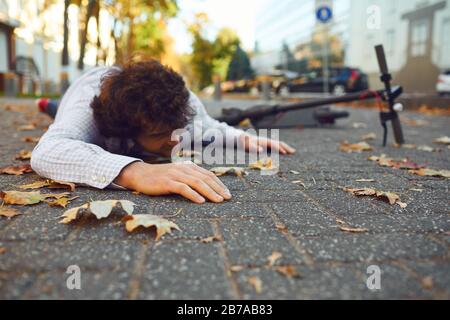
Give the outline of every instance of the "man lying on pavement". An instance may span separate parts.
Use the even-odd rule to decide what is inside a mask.
[[[231,198],[231,194],[224,184],[212,173],[192,163],[148,164],[133,155],[139,150],[168,156],[179,141],[172,140],[172,131],[181,128],[192,130],[194,121],[202,124],[204,128],[219,130],[226,138],[239,139],[246,151],[257,151],[264,147],[283,154],[293,154],[295,150],[283,142],[259,138],[219,122],[211,118],[198,98],[188,90],[181,76],[153,59],[148,61],[131,63],[123,67],[100,67],[92,69],[72,84],[64,96],[58,108],[55,121],[44,135],[32,153],[31,166],[36,173],[49,179],[78,183],[101,189],[109,187],[122,188],[153,196],[178,194],[196,203],[202,204],[207,200],[218,203]]]

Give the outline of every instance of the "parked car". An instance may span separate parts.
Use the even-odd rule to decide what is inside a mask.
[[[298,77],[299,75],[298,73],[293,71],[287,70],[274,70],[269,73],[257,76],[255,80],[256,82],[256,86],[259,92],[263,91],[262,90],[262,83],[265,81],[269,81],[271,84],[272,90],[276,93],[277,93],[281,85],[289,81]]]
[[[362,91],[368,89],[368,76],[358,69],[347,67],[341,67],[337,68],[331,68],[329,74],[329,92],[337,95],[341,95],[346,93]],[[323,92],[324,88],[324,82],[323,69],[316,68],[309,71],[296,78],[283,83],[276,90],[277,94],[284,95],[288,95],[289,93],[302,92]]]
[[[446,95],[450,94],[450,70],[448,70],[441,73],[438,78],[436,87],[438,94],[442,95]]]

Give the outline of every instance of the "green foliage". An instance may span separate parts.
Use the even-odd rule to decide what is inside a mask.
[[[246,52],[238,45],[234,53],[230,62],[226,79],[232,81],[237,80],[248,79],[252,79],[254,76],[254,72],[251,66],[250,60]]]

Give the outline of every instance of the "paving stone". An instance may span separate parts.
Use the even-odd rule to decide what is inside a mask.
[[[414,259],[429,258],[444,255],[448,250],[435,242],[422,235],[394,234],[377,234],[373,235],[365,234],[344,234],[331,237],[325,237],[297,238],[300,242],[313,257],[318,261],[365,261],[395,259]]]
[[[205,244],[197,242],[175,242],[166,242],[158,244],[151,252],[145,264],[142,278],[140,281],[141,285],[138,299],[180,299],[182,300],[195,298],[208,300],[213,299],[230,299],[235,298],[233,290],[227,279],[227,272],[219,252],[220,243],[216,243]]]
[[[0,246],[7,249],[0,261],[0,271],[27,271],[32,272],[56,270],[66,270],[68,266],[73,265],[90,269],[101,270],[105,270],[128,269],[132,263],[133,258],[141,244],[126,242],[99,242],[80,241],[68,243],[60,242],[37,241],[15,242],[5,242],[1,241]]]
[[[299,264],[304,263],[304,258],[298,253],[281,232],[277,231],[275,224],[271,219],[261,218],[251,218],[246,220],[240,220],[236,219],[220,221],[220,226],[223,236],[224,243],[230,260],[233,265],[241,265],[260,266],[268,263],[267,258],[274,252],[280,252],[283,256],[276,262],[280,264],[287,263],[292,263]]]

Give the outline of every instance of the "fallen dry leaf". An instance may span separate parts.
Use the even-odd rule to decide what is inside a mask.
[[[247,174],[247,173],[245,170],[245,168],[237,167],[216,167],[209,170],[212,172],[218,177],[226,175],[235,175],[239,177],[241,177]]]
[[[412,170],[407,171],[414,174],[415,174],[419,176],[426,177],[433,177],[450,178],[450,170],[435,170],[427,168],[420,168],[422,169]]]
[[[369,157],[369,160],[372,161],[377,162],[380,166],[385,167],[390,167],[392,168],[404,170],[417,169],[423,168],[424,166],[413,162],[408,159],[397,160],[390,158],[383,154],[384,155],[378,156],[380,157],[374,156]]]
[[[422,146],[418,146],[417,149],[417,150],[427,152],[433,153],[434,152],[441,152],[442,150],[438,148],[433,148],[429,146],[423,145]]]
[[[279,252],[274,251],[268,258],[269,264],[269,266],[274,266],[274,265],[278,259],[279,260],[282,256],[283,255]]]
[[[292,181],[293,184],[299,184],[305,188],[306,189],[307,188],[305,184],[302,180],[295,180],[297,181]]]
[[[133,202],[126,200],[107,200],[105,201],[94,201],[83,205],[78,207],[72,208],[66,211],[61,217],[62,219],[59,223],[67,224],[79,218],[80,214],[87,211],[95,216],[98,220],[106,218],[110,215],[113,209],[120,206],[129,216],[133,213],[135,204]]]
[[[365,233],[369,231],[368,229],[364,228],[354,228],[345,226],[341,226],[339,227],[341,231],[355,233]]]
[[[277,272],[289,278],[300,278],[301,276],[297,271],[295,267],[293,266],[279,266],[275,267],[275,269]]]
[[[18,131],[32,131],[36,129],[36,125],[32,123],[29,124],[23,125],[22,125],[18,127],[17,128]]]
[[[29,173],[34,172],[29,164],[24,164],[26,165],[16,166],[11,166],[5,167],[0,169],[0,174],[18,175],[22,175],[26,173]]]
[[[70,198],[64,197],[62,198],[51,201],[46,201],[46,203],[52,207],[59,207],[66,208],[69,203],[74,200],[80,197],[76,197]]]
[[[290,173],[294,175],[300,175],[300,172],[294,170],[290,170]]]
[[[42,194],[38,191],[39,192],[31,192],[9,191],[0,192],[0,198],[2,198],[5,204],[20,205],[32,205],[37,204],[49,198],[59,199],[65,197],[70,194],[66,193],[58,194]]]
[[[353,144],[351,144],[347,141],[343,141],[345,142],[341,142],[340,145],[339,150],[348,153],[360,153],[368,151],[372,151],[373,149],[368,143],[364,142],[357,143]]]
[[[38,143],[40,139],[40,137],[37,137],[27,136],[23,138],[22,139],[23,142],[32,143]]]
[[[429,290],[433,289],[434,285],[433,277],[432,276],[428,276],[424,278],[423,278],[421,282],[423,287],[424,288],[428,290]]]
[[[450,145],[450,137],[446,136],[444,136],[434,140],[434,143],[438,144],[449,145]]]
[[[156,228],[156,241],[158,241],[164,234],[168,233],[170,234],[173,229],[181,231],[179,227],[174,223],[168,220],[158,216],[150,215],[127,215],[123,220],[126,224],[126,230],[129,232],[133,232],[136,228],[141,227],[147,228],[154,227]]]
[[[230,269],[233,272],[239,272],[245,269],[244,266],[236,265],[235,266],[231,266]]]
[[[47,180],[40,180],[30,184],[24,185],[19,186],[20,189],[26,190],[35,189],[39,189],[45,187],[47,187],[51,189],[68,189],[72,192],[74,192],[76,187],[77,186],[73,183],[59,181]]]
[[[219,242],[223,240],[220,237],[216,236],[211,236],[206,238],[199,240],[203,243],[207,244],[215,242]]]
[[[275,227],[276,227],[277,231],[281,232],[282,233],[286,233],[288,232],[288,228],[283,224],[281,224],[277,223]]]
[[[21,150],[14,158],[14,160],[27,160],[31,159],[32,153],[31,151],[27,150]]]
[[[403,115],[399,118],[401,118],[401,121],[410,126],[417,127],[423,127],[429,125],[429,122],[424,120],[416,119],[412,119]]]
[[[17,187],[23,190],[28,190],[39,189],[45,187],[49,185],[49,181],[47,180],[38,180],[40,181],[36,181],[30,184],[22,185],[21,185]]]
[[[251,276],[247,278],[247,282],[254,288],[256,293],[259,294],[262,292],[262,283],[261,279],[255,276]]]
[[[270,158],[267,158],[261,159],[249,165],[249,168],[258,170],[265,171],[272,170],[276,168],[274,165],[272,158],[268,157]]]
[[[0,216],[5,217],[9,219],[16,216],[23,214],[17,210],[18,209],[6,207],[4,206],[0,206]]]
[[[377,136],[376,133],[372,133],[374,132],[366,134],[362,136],[361,135],[361,140],[367,141],[374,140],[378,137]]]
[[[369,188],[362,188],[358,189],[348,188],[343,188],[344,191],[352,194],[359,197],[360,196],[370,196],[385,200],[386,200],[392,205],[396,204],[400,206],[402,208],[406,208],[407,204],[404,203],[400,201],[400,198],[396,193],[390,192],[379,191],[375,189]]]

